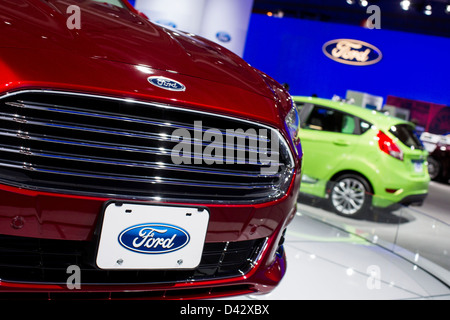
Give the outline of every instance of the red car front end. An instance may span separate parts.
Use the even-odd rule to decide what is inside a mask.
[[[291,130],[292,102],[286,91],[266,75],[262,74],[228,51],[204,39],[154,26],[125,4],[120,7],[89,0],[73,2],[80,9],[81,28],[68,28],[67,0],[22,0],[0,4],[0,294],[31,294],[35,298],[52,299],[71,297],[70,293],[89,298],[114,299],[141,298],[169,299],[184,298],[210,298],[237,294],[269,292],[280,282],[287,268],[282,246],[286,227],[294,216],[300,182],[301,156],[300,143]],[[276,145],[276,149],[263,147]]]

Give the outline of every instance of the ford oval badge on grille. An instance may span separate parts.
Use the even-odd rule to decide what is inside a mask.
[[[149,254],[163,254],[179,250],[187,245],[190,240],[190,236],[187,231],[179,227],[173,225],[153,223],[148,224],[142,224],[129,227],[121,232],[118,238],[120,245],[127,249],[138,253]]]
[[[162,89],[173,91],[185,91],[186,87],[181,83],[177,81],[164,77],[156,76],[152,76],[154,77],[149,77],[148,80],[151,84]]]

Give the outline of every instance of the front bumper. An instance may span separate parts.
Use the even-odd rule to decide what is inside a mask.
[[[227,270],[221,273],[212,271],[205,276],[198,276],[199,272],[203,272],[212,265],[207,263],[204,269],[193,272],[174,274],[161,280],[163,271],[145,274],[145,278],[136,278],[135,273],[128,278],[122,270],[108,278],[103,275],[109,271],[98,270],[95,266],[96,233],[104,205],[110,199],[85,197],[41,192],[0,185],[0,235],[0,251],[3,250],[0,260],[0,296],[13,297],[17,293],[19,298],[25,293],[30,294],[32,298],[55,299],[75,296],[83,298],[108,299],[147,298],[152,299],[209,298],[240,294],[270,292],[282,278],[286,269],[285,255],[280,248],[283,238],[283,232],[295,214],[299,183],[297,178],[285,197],[273,202],[255,205],[207,205],[210,215],[205,247],[210,247],[213,252],[218,245],[229,244],[229,257],[220,252],[220,257],[237,260],[245,243],[255,243],[254,247],[247,249],[251,261],[243,261],[242,265],[235,264],[236,271]],[[71,265],[80,265],[80,289],[72,289],[68,286],[70,275],[66,269]],[[51,251],[52,258],[46,248],[57,244],[57,249]],[[15,242],[14,250],[7,245]],[[32,247],[28,246],[29,241],[36,244]],[[73,252],[77,252],[76,256],[72,257]],[[215,266],[218,270],[223,266]]]
[[[187,299],[208,299],[247,294],[266,294],[275,288],[284,276],[286,269],[286,262],[285,253],[280,255],[276,255],[271,265],[267,267],[256,267],[249,273],[244,276],[231,278],[196,282],[190,281],[168,284],[148,284],[92,285],[81,284],[78,288],[71,288],[66,284],[43,284],[1,281],[0,292],[0,299],[9,299],[55,300],[78,299],[113,300],[136,299],[168,300]]]

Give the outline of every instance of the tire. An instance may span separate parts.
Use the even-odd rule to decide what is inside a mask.
[[[441,167],[439,162],[432,157],[428,157],[427,162],[428,160],[428,170],[431,180],[439,181],[440,179],[440,175]]]
[[[372,190],[367,180],[360,176],[355,174],[345,174],[340,176],[334,181],[331,182],[328,200],[330,206],[333,211],[342,216],[354,218],[361,218],[367,215],[371,205],[371,198]]]

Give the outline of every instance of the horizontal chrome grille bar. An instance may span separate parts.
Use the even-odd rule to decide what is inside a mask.
[[[226,175],[240,177],[251,177],[255,178],[262,177],[272,177],[277,178],[281,176],[279,174],[267,175],[259,173],[251,173],[243,171],[234,171],[222,169],[223,170],[208,170],[205,168],[200,168],[198,169],[184,165],[173,165],[161,163],[149,162],[135,162],[115,160],[116,161],[92,157],[90,158],[76,157],[69,154],[44,153],[29,149],[22,148],[8,148],[10,147],[0,145],[0,151],[39,157],[55,158],[61,160],[69,160],[83,162],[103,164],[120,166],[167,170],[182,171],[193,173],[198,173],[216,175]]]
[[[144,124],[152,126],[157,126],[167,128],[172,128],[173,130],[180,129],[194,130],[197,129],[193,126],[171,121],[172,122],[160,121],[153,119],[144,119],[136,117],[130,118],[132,117],[117,116],[110,114],[95,113],[83,111],[82,109],[76,108],[61,109],[60,107],[55,105],[53,106],[47,104],[27,102],[28,101],[19,101],[19,103],[6,103],[9,105],[21,108],[68,114],[73,115],[79,115],[89,117],[98,118]],[[253,140],[269,142],[270,140],[266,137],[259,135],[254,135],[251,133],[244,135],[233,133],[229,133],[226,135],[235,138],[248,138]],[[202,127],[202,133],[203,133],[213,128],[207,127]],[[214,128],[219,130],[225,132],[226,128]]]
[[[41,119],[37,119],[29,117],[25,118],[16,116],[6,116],[0,112],[0,120],[9,121],[38,126],[51,127],[62,129],[75,130],[96,133],[122,136],[141,139],[147,139],[155,141],[171,141],[169,134],[143,134],[138,132],[128,131],[118,131],[111,128],[103,128],[83,126],[76,126],[61,122],[48,123]],[[251,151],[251,148],[243,148],[239,145],[223,143],[223,147],[225,151],[229,149],[240,151]],[[204,141],[198,139],[192,138],[192,143],[198,144],[204,147],[210,145],[210,142]],[[279,153],[274,151],[274,155]],[[194,130],[194,127],[189,127],[193,130]],[[264,138],[266,141],[271,141]],[[237,135],[231,135],[235,137]],[[242,161],[244,159],[238,159]]]
[[[30,163],[7,162],[3,161],[0,166],[4,164],[8,167],[20,168],[32,171],[73,176],[77,176],[91,178],[106,179],[113,180],[117,179],[132,182],[139,182],[149,184],[167,184],[191,186],[206,187],[225,188],[248,189],[264,188],[271,187],[270,185],[260,183],[248,184],[241,183],[225,184],[203,183],[192,180],[182,180],[157,177],[133,176],[126,176],[118,174],[112,175],[103,175],[80,171],[80,172],[59,170],[36,166]]]
[[[104,144],[92,144],[85,140],[74,141],[64,140],[59,140],[55,137],[48,137],[36,135],[32,135],[27,132],[13,132],[6,130],[0,130],[0,136],[16,137],[22,139],[61,144],[65,144],[81,146],[94,148],[109,149],[132,152],[139,152],[149,154],[165,154],[170,155],[171,150],[162,148],[157,149],[153,148],[140,148],[129,146],[119,146]],[[246,173],[242,171],[231,171],[222,169],[221,171],[207,170],[204,172],[215,172],[218,174],[228,174],[232,175],[234,174],[242,176],[246,176]],[[260,162],[251,162],[244,158],[235,157],[236,162],[244,164],[250,164],[264,166],[264,164]],[[205,157],[201,154],[192,152],[191,158],[194,160],[199,159],[205,159]],[[168,165],[167,168],[173,168],[173,170],[183,170],[184,166],[177,165],[172,167]],[[98,158],[98,161],[103,161],[104,163],[111,162],[115,162],[112,160]],[[35,155],[44,156],[44,154],[40,152],[34,151],[31,155]],[[257,177],[266,176],[268,175],[256,174],[251,175],[247,175]],[[273,162],[272,165],[281,166],[282,164],[278,162]],[[132,163],[123,162],[123,165],[128,166],[133,165]],[[54,153],[53,157],[58,157],[58,154]],[[64,158],[64,154],[60,154],[60,158]],[[115,164],[119,164],[120,160],[117,160]],[[150,165],[152,164],[149,162],[142,162]],[[188,170],[191,168],[187,167],[184,169]],[[86,161],[89,159],[81,160],[79,161]],[[278,175],[270,175],[273,176],[280,176]],[[197,170],[192,172],[198,172]],[[206,158],[211,159],[213,158]]]

